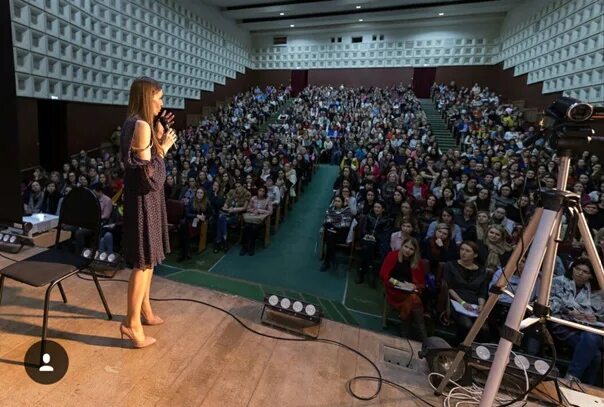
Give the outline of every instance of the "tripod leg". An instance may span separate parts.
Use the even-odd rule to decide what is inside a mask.
[[[547,248],[541,269],[541,282],[538,296],[537,303],[543,306],[548,307],[552,281],[554,275],[554,271],[558,245],[557,239],[558,239],[560,231],[560,226],[563,214],[560,210],[556,217],[553,231],[548,241]],[[540,317],[540,314],[535,316]]]
[[[582,238],[589,258],[593,267],[595,276],[600,286],[600,287],[604,287],[604,268],[602,264],[602,259],[599,258],[594,241],[591,234],[590,230],[585,217],[583,213],[579,211],[578,217],[578,221],[577,225],[579,229],[580,234]]]
[[[511,339],[512,335],[517,332],[523,318],[544,258],[545,252],[557,218],[558,210],[544,209],[536,234],[528,255],[515,298],[509,310],[504,328],[510,335],[502,335],[488,377],[479,407],[490,407],[495,405],[495,401],[513,344]]]
[[[483,326],[498,300],[499,296],[498,289],[490,292],[489,296],[483,307],[478,317],[475,321],[457,353],[452,365],[436,390],[435,394],[440,395],[441,394],[464,357],[465,351],[471,345]],[[505,288],[508,281],[514,273],[518,260],[523,256],[534,237],[543,212],[543,208],[537,208],[529,223],[523,232],[522,238],[525,243],[524,245],[516,245],[507,263],[503,273],[496,284],[499,289]]]

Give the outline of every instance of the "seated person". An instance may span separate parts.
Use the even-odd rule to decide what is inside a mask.
[[[444,267],[443,277],[448,291],[449,299],[456,301],[467,310],[479,313],[483,308],[487,294],[488,284],[490,280],[485,270],[477,264],[478,252],[478,247],[475,242],[464,242],[460,245],[459,254],[459,260],[447,262]],[[451,304],[450,309],[451,318],[455,321],[457,331],[456,336],[457,342],[462,342],[472,326],[475,318],[461,313],[455,310]],[[488,335],[487,328],[485,324],[480,335],[484,337],[478,340],[484,341]]]
[[[478,211],[476,218],[475,223],[468,228],[462,235],[463,239],[468,241],[472,241],[476,242],[483,241],[487,235],[488,227],[490,221],[489,217],[490,215],[488,211]]]
[[[235,182],[234,188],[227,193],[224,204],[220,210],[216,222],[216,228],[214,253],[218,253],[222,248],[225,252],[228,249],[227,244],[227,231],[228,225],[233,225],[238,223],[242,213],[246,211],[251,195],[243,186],[241,180],[237,179]]]
[[[507,234],[504,226],[494,224],[489,226],[486,237],[483,241],[478,241],[479,251],[479,260],[484,266],[489,276],[492,276],[495,271],[500,267],[504,267],[511,253],[512,247],[506,242]]]
[[[401,247],[404,240],[408,238],[413,236],[414,232],[413,223],[409,220],[405,220],[400,223],[399,231],[392,233],[390,237],[390,248],[394,251],[398,251]]]
[[[205,190],[200,187],[196,190],[194,198],[189,201],[186,207],[184,218],[180,222],[179,229],[179,233],[181,249],[181,254],[178,261],[181,261],[192,258],[189,253],[190,247],[190,238],[194,236],[198,236],[200,232],[201,226],[204,222],[209,222],[212,215],[212,208]]]
[[[451,237],[458,246],[462,241],[462,234],[461,229],[454,221],[454,212],[446,208],[442,210],[439,220],[436,220],[429,224],[428,230],[426,234],[426,238],[430,238],[434,235],[436,227],[439,223],[444,223],[448,225],[451,233]]]
[[[267,191],[267,195],[271,201],[274,208],[275,207],[279,205],[280,205],[281,199],[281,195],[279,187],[277,187],[274,183],[273,179],[270,177],[268,177],[265,182],[266,189]]]
[[[123,203],[121,198],[116,205],[113,205],[110,217],[107,221],[103,222],[101,227],[99,249],[100,252],[105,252],[109,254],[113,253],[115,250],[115,245],[120,245],[121,236],[123,221],[122,217],[123,209]]]
[[[244,255],[247,254],[251,256],[255,255],[255,244],[257,237],[259,228],[263,225],[266,218],[272,214],[273,208],[271,199],[266,194],[266,186],[261,186],[257,188],[256,196],[252,197],[249,201],[246,211],[243,215],[243,230],[242,234],[240,255]]]
[[[41,186],[39,181],[33,181],[30,186],[29,191],[28,189],[24,195],[24,215],[29,215],[39,213],[41,212],[44,200],[44,192]]]
[[[569,268],[566,274],[553,278],[550,301],[551,313],[557,317],[575,321],[581,324],[587,324],[599,322],[604,322],[604,301],[603,294],[594,275],[594,270],[588,258],[578,258]],[[566,379],[578,379],[588,384],[595,385],[602,360],[602,337],[596,334],[583,331],[562,325],[552,323],[551,333],[554,337],[570,346],[574,353],[566,374]]]
[[[438,223],[433,236],[424,241],[422,252],[423,258],[429,261],[431,274],[436,275],[439,263],[445,263],[457,259],[459,252],[457,246],[450,237],[450,227],[445,223]]]
[[[428,337],[424,321],[423,306],[420,296],[425,284],[425,270],[420,258],[420,253],[418,241],[411,237],[406,237],[399,250],[390,252],[386,257],[380,271],[380,277],[384,283],[386,300],[390,306],[398,311],[401,322],[401,336],[407,337],[410,319],[416,325],[421,341]],[[402,284],[411,291],[395,288]]]
[[[363,283],[366,273],[369,279],[369,285],[374,288],[377,278],[377,272],[374,262],[379,261],[380,265],[383,259],[389,250],[390,235],[392,230],[392,223],[390,218],[385,215],[385,205],[381,202],[375,202],[373,206],[373,211],[367,216],[360,234],[361,238],[360,247],[361,245],[361,262],[355,282],[359,284]]]
[[[335,246],[339,243],[345,242],[352,222],[352,216],[350,208],[344,205],[344,198],[341,196],[336,196],[333,200],[332,205],[328,208],[323,224],[325,249],[324,260],[320,271],[327,271],[333,264],[335,260]]]
[[[102,187],[98,182],[92,188],[98,200],[101,211],[101,228],[110,223],[113,210],[113,202],[108,196],[104,194]],[[92,233],[90,229],[78,228],[74,231],[73,235],[75,246],[75,252],[79,254],[87,247],[90,245],[90,240]],[[113,251],[112,236],[105,237],[106,233],[112,234],[105,230],[102,229],[100,233],[101,242],[99,243],[106,249]],[[100,245],[98,250],[102,251]]]

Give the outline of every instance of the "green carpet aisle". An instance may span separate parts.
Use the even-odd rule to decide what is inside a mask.
[[[342,301],[344,293],[346,274],[343,266],[336,272],[319,273],[320,261],[318,255],[319,230],[331,195],[332,185],[338,173],[338,168],[333,166],[321,166],[305,191],[271,240],[270,246],[266,249],[258,248],[254,257],[239,256],[239,247],[233,247],[222,260],[215,265],[210,272],[255,282],[307,293],[334,300]]]
[[[436,137],[439,146],[443,153],[452,148],[456,148],[456,144],[451,132],[450,132],[442,118],[441,113],[435,108],[434,103],[431,99],[419,99],[422,107],[426,114],[431,126],[433,132]]]
[[[383,288],[372,289],[366,284],[358,285],[354,283],[356,266],[349,272],[346,254],[338,252],[338,270],[321,273],[318,253],[319,231],[331,193],[331,187],[339,172],[339,167],[321,165],[310,184],[271,240],[270,246],[265,249],[258,246],[255,257],[239,256],[239,245],[233,246],[225,256],[222,252],[214,255],[210,249],[182,263],[176,261],[177,253],[170,254],[164,264],[157,267],[156,274],[176,281],[208,288],[260,301],[269,293],[275,293],[321,305],[326,318],[351,325],[359,325],[364,328],[381,332],[381,317],[384,298]]]

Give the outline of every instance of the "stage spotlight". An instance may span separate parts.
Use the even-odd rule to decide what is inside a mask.
[[[314,316],[316,312],[316,309],[314,305],[310,304],[308,304],[305,308],[305,313],[309,316]]]
[[[281,299],[280,304],[282,308],[286,310],[289,309],[290,305],[291,305],[291,301],[287,298],[285,298],[285,297]]]
[[[537,372],[541,375],[543,375],[548,371],[550,367],[549,363],[543,360],[536,360],[534,363],[534,367]],[[556,370],[555,366],[552,371],[552,373],[555,368]]]
[[[318,337],[321,320],[321,310],[314,305],[300,300],[293,300],[287,297],[274,294],[270,294],[265,297],[261,318],[262,323],[297,334],[314,338]]]
[[[490,350],[486,347],[481,345],[476,348],[476,353],[479,359],[484,360],[488,360],[491,358],[491,354]]]
[[[271,295],[268,299],[270,305],[275,306],[279,303],[279,299],[278,296],[274,295]]]

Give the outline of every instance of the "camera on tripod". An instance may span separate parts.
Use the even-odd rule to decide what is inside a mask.
[[[572,151],[579,149],[588,150],[592,151],[598,155],[604,154],[604,137],[595,135],[595,132],[589,124],[590,121],[597,120],[604,120],[604,107],[597,106],[568,97],[560,97],[544,111],[544,115],[540,123],[542,132],[531,139],[525,140],[525,145],[532,145],[538,138],[543,138],[548,141],[551,148],[565,155],[571,155]]]

